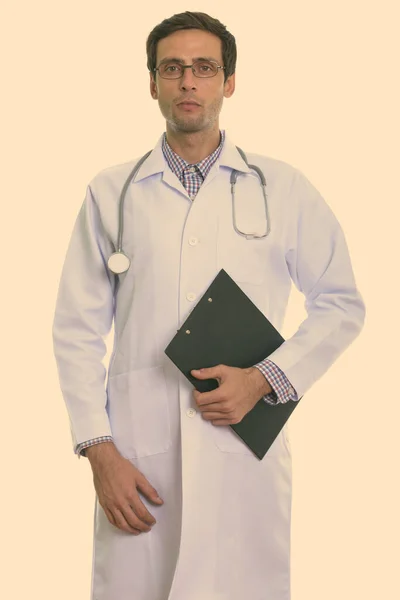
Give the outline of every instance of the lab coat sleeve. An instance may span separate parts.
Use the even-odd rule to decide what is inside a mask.
[[[103,228],[99,209],[89,184],[85,198],[75,222],[61,274],[52,329],[54,354],[56,359],[61,390],[68,411],[74,451],[79,443],[95,438],[112,435],[106,407],[106,396],[105,383],[106,369],[102,362],[107,350],[104,338],[110,331],[112,325],[114,310],[115,275],[108,270],[107,259],[114,249]]]
[[[293,178],[288,209],[289,225],[287,229],[286,250],[286,263],[292,279],[298,290],[304,294],[307,317],[300,325],[295,334],[286,341],[268,357],[272,361],[282,370],[295,389],[299,398],[324,374],[333,363],[358,335],[363,326],[365,315],[365,305],[357,288],[346,242],[341,226],[330,208],[317,190],[300,171],[296,170]]]

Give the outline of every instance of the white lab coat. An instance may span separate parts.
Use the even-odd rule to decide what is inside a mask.
[[[300,398],[355,338],[363,325],[365,308],[355,283],[343,231],[328,205],[301,172],[286,163],[246,152],[249,163],[258,165],[266,175],[271,231],[263,240],[247,240],[233,231],[230,177],[233,168],[241,171],[236,188],[236,223],[241,230],[262,232],[265,228],[263,196],[257,176],[246,165],[227,134],[219,160],[214,164],[193,203],[163,157],[161,139],[129,187],[125,202],[123,248],[133,262],[128,272],[117,277],[107,270],[107,258],[116,249],[119,195],[126,179],[137,160],[102,170],[92,179],[74,228],[61,276],[53,329],[54,348],[62,391],[68,410],[74,444],[102,435],[112,434],[119,452],[139,468],[165,501],[158,507],[141,497],[158,522],[150,532],[134,536],[111,526],[96,500],[95,513],[92,600],[290,600],[291,453],[286,426],[261,462],[228,426],[215,426],[203,419],[192,396],[193,388],[164,353],[164,349],[221,268],[225,269],[279,330],[282,326],[292,281],[305,294],[308,316],[294,335],[269,356],[285,372]],[[106,370],[102,362],[106,349],[103,338],[110,330],[114,316],[114,346],[106,385]]]

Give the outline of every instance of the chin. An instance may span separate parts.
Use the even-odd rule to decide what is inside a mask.
[[[171,119],[170,124],[175,130],[185,132],[195,132],[200,131],[204,129],[206,125],[204,119],[189,119],[181,120],[183,119]]]

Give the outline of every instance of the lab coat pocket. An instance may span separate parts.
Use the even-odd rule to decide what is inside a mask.
[[[123,456],[128,459],[147,456],[166,452],[171,445],[170,422],[167,391],[164,372],[162,366],[152,367],[134,370],[110,377],[108,384],[108,412],[113,436],[115,444]]]
[[[266,260],[263,251],[264,245],[262,241],[253,239],[249,240],[235,233],[230,235],[229,240],[224,239],[219,239],[217,245],[217,260],[218,270],[223,268],[236,283],[247,283],[259,285],[264,282],[266,275]]]
[[[216,250],[218,271],[222,268],[238,283],[261,284],[266,280],[268,269],[268,257],[274,244],[271,234],[265,237],[247,238],[236,230],[246,234],[265,236],[268,228],[265,212],[265,206],[262,192],[259,185],[258,177],[254,175],[239,180],[237,184],[237,192],[235,196],[235,211],[233,215],[231,199],[228,203],[221,203],[217,223],[217,239]]]
[[[229,426],[220,426],[211,424],[213,428],[213,433],[214,441],[218,449],[223,452],[230,453],[248,454],[259,460],[256,456],[234,430]],[[288,453],[287,441],[285,437],[285,432],[282,430],[278,435],[266,454],[262,460],[277,457]]]

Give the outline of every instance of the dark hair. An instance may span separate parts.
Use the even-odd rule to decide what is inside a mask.
[[[179,30],[190,29],[197,29],[209,32],[219,37],[222,43],[222,56],[224,67],[224,81],[235,72],[237,55],[236,43],[235,38],[219,20],[211,17],[207,13],[185,11],[187,12],[176,14],[169,18],[164,20],[151,31],[146,41],[147,63],[148,70],[152,73],[153,79],[155,79],[155,73],[157,53],[157,45],[160,40]]]

